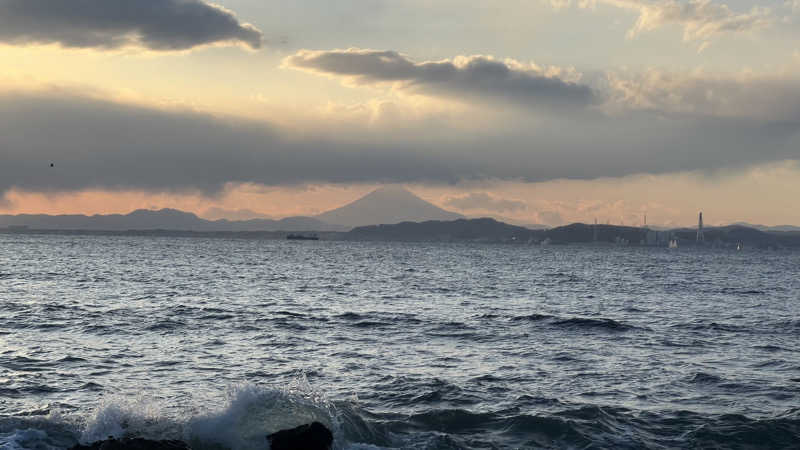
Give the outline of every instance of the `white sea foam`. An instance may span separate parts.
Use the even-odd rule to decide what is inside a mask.
[[[89,443],[113,437],[118,438],[133,436],[154,439],[160,439],[179,438],[181,426],[175,419],[170,418],[164,412],[165,408],[161,407],[156,401],[146,396],[141,396],[131,399],[118,396],[104,397],[85,420],[80,440],[83,443]]]
[[[46,443],[48,436],[45,431],[36,429],[17,429],[7,433],[0,433],[0,449],[5,450],[23,450],[27,449],[46,450],[56,449],[56,447],[51,446]]]
[[[0,427],[0,450],[54,450],[67,448],[77,441],[86,444],[110,438],[140,437],[150,439],[183,439],[197,449],[263,450],[268,448],[267,436],[272,433],[317,421],[333,431],[335,449],[374,450],[381,448],[370,445],[346,443],[341,424],[348,421],[323,392],[311,386],[304,374],[300,373],[289,385],[277,387],[246,383],[236,384],[227,389],[223,399],[195,398],[191,410],[181,412],[172,405],[166,405],[147,395],[130,398],[118,395],[105,395],[88,414],[78,417],[61,415],[56,411],[20,422],[8,423],[8,427]]]
[[[278,389],[252,384],[242,384],[234,386],[228,390],[226,402],[221,409],[211,411],[193,418],[186,425],[185,438],[195,446],[215,444],[238,450],[261,449],[265,448],[266,436],[271,433],[316,421],[321,422],[338,434],[338,424],[333,406],[322,393],[311,388],[304,375],[300,375],[295,381],[285,388]]]
[[[27,411],[27,414],[16,416],[0,416],[0,450],[20,450],[24,449],[45,450],[54,450],[72,446],[78,433],[76,423],[63,415],[57,410],[48,405],[37,410]]]
[[[282,387],[271,387],[249,383],[243,383],[231,386],[222,400],[196,398],[194,407],[182,414],[150,397],[144,395],[134,398],[112,395],[104,397],[89,414],[80,420],[80,442],[85,444],[110,438],[139,437],[151,439],[182,439],[189,442],[196,448],[219,446],[234,450],[263,449],[267,447],[266,435],[282,430],[317,421],[331,429],[338,443],[342,441],[336,409],[323,393],[310,385],[304,374],[300,373],[291,383]]]

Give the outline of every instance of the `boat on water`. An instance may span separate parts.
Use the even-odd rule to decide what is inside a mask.
[[[677,239],[673,239],[669,241],[669,243],[668,248],[673,249],[678,247]]]
[[[290,234],[286,236],[288,240],[319,240],[319,237],[316,235],[308,235],[294,234]]]

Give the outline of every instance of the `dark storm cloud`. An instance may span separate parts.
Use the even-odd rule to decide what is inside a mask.
[[[202,45],[224,42],[240,42],[257,49],[261,44],[262,33],[251,25],[241,23],[232,12],[200,0],[0,0],[0,41],[13,44],[40,44],[57,43],[65,47],[110,49],[134,45],[160,51],[183,50]]]
[[[521,201],[497,198],[487,193],[472,193],[464,196],[450,198],[446,203],[446,205],[462,210],[481,210],[501,212],[512,212],[526,209],[527,205]]]
[[[533,107],[539,106],[560,107],[583,107],[596,101],[595,95],[590,87],[547,75],[544,71],[511,63],[503,62],[482,56],[461,57],[455,60],[433,61],[417,63],[394,51],[350,49],[346,50],[314,51],[303,50],[287,58],[283,64],[287,67],[323,74],[349,77],[361,84],[401,82],[404,88],[428,94],[455,97],[467,97],[506,102]]]
[[[168,112],[55,92],[0,94],[0,192],[16,187],[35,190],[72,190],[90,188],[168,190],[199,189],[209,193],[217,192],[226,182],[256,182],[271,185],[289,184],[315,180],[349,182],[365,180],[440,179],[450,176],[448,169],[432,157],[417,157],[397,146],[349,145],[346,140],[334,141],[319,139],[292,140],[265,124],[238,120],[226,120],[189,112]]]
[[[329,137],[310,126],[298,138],[270,125],[188,112],[171,112],[110,102],[57,91],[39,93],[0,93],[0,193],[15,187],[25,190],[50,191],[96,188],[165,191],[198,189],[213,195],[228,182],[253,182],[272,186],[312,182],[420,182],[449,183],[462,180],[503,179],[542,181],[550,179],[611,177],[644,172],[660,173],[684,170],[725,168],[798,157],[800,122],[796,121],[770,122],[742,119],[656,116],[642,111],[621,117],[583,116],[579,119],[556,119],[536,126],[523,116],[513,116],[499,129],[484,126],[482,131],[466,133],[463,128],[439,130],[434,136],[425,129],[399,125],[397,131],[344,126]]]

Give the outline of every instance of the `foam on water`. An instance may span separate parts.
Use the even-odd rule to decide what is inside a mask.
[[[34,411],[32,415],[18,417],[0,416],[0,449],[5,450],[57,450],[67,448],[75,443],[78,433],[76,423],[63,416],[57,411]]]
[[[791,448],[800,432],[800,410],[794,409],[770,418],[756,419],[740,415],[702,415],[681,411],[639,414],[627,409],[586,405],[582,406],[548,402],[558,408],[551,413],[530,414],[519,408],[488,412],[431,407],[422,413],[410,415],[375,414],[359,409],[354,403],[333,403],[301,377],[293,386],[275,388],[250,384],[238,384],[227,390],[227,400],[217,408],[202,405],[207,411],[179,420],[152,400],[141,398],[131,402],[110,396],[103,399],[88,417],[65,417],[56,412],[24,418],[0,417],[0,450],[62,450],[80,442],[85,444],[108,438],[141,437],[151,439],[182,439],[198,450],[268,450],[267,434],[313,421],[319,421],[334,430],[334,450],[376,450],[384,448],[450,449],[455,448],[740,448]],[[498,446],[498,440],[507,444]]]
[[[14,430],[8,433],[0,433],[0,449],[7,450],[39,449],[43,450],[55,448],[46,444],[48,436],[46,432],[42,430],[32,429],[24,429],[20,430]]]
[[[226,390],[225,400],[217,406],[206,404],[193,406],[188,410],[175,416],[167,405],[161,404],[148,396],[141,396],[134,399],[113,395],[104,396],[86,417],[64,417],[58,412],[28,419],[12,418],[0,419],[0,450],[54,450],[71,446],[76,443],[88,444],[110,438],[180,439],[189,442],[194,449],[219,448],[235,450],[262,450],[268,447],[266,436],[274,432],[317,421],[331,429],[335,437],[335,448],[348,448],[339,422],[341,413],[326,397],[324,393],[308,384],[305,374],[300,373],[289,385],[277,388],[247,383],[236,384]],[[357,448],[379,448],[362,446]]]
[[[177,438],[181,426],[177,421],[166,416],[163,408],[154,399],[144,396],[131,399],[123,396],[110,395],[102,397],[99,403],[82,423],[82,430],[79,441],[85,444],[109,438],[140,437],[151,439],[162,439]]]
[[[204,413],[189,420],[185,427],[184,437],[195,447],[216,444],[236,450],[263,449],[266,436],[277,431],[317,421],[325,425],[340,437],[341,433],[338,426],[335,409],[322,393],[311,388],[304,375],[300,375],[297,380],[285,389],[274,389],[252,384],[243,384],[237,385],[228,390],[227,399],[222,408]]]

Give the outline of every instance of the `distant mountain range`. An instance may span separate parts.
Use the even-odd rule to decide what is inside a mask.
[[[701,245],[696,242],[696,230],[687,228],[662,231],[645,228],[605,225],[574,224],[543,230],[536,230],[508,224],[489,218],[442,221],[405,222],[356,227],[345,233],[340,225],[337,230],[330,230],[334,225],[324,223],[315,218],[296,217],[279,220],[258,219],[242,221],[207,221],[187,212],[165,209],[160,211],[138,210],[126,215],[108,215],[86,216],[75,215],[57,216],[36,215],[0,216],[0,228],[12,232],[108,232],[160,234],[177,234],[233,232],[271,232],[270,238],[284,238],[287,232],[317,232],[324,240],[448,242],[497,242],[553,245],[579,243],[666,246],[668,240],[676,239],[680,247]],[[705,229],[705,246],[734,248],[742,245],[747,248],[800,248],[800,231],[764,231],[742,226],[734,225],[723,227],[709,227]]]
[[[26,227],[32,229],[57,230],[118,231],[139,230],[155,230],[209,232],[229,231],[234,232],[267,231],[347,231],[348,227],[332,225],[311,217],[291,217],[279,220],[263,219],[255,219],[235,221],[225,220],[205,220],[192,213],[171,209],[137,210],[127,214],[94,215],[90,216],[82,215],[0,215],[0,228],[19,228]]]
[[[402,187],[382,187],[351,203],[314,217],[326,223],[343,226],[352,227],[381,224],[394,224],[402,222],[418,222],[434,220],[441,220],[445,221],[465,218],[462,215],[442,209],[422,199]]]
[[[659,245],[668,239],[676,238],[684,245],[694,245],[695,230],[690,228],[668,230],[606,225],[575,224],[543,230],[540,226],[517,226],[489,218],[467,219],[459,214],[442,209],[399,187],[386,187],[378,189],[351,203],[313,217],[290,217],[282,219],[252,218],[245,220],[206,220],[192,213],[172,209],[150,210],[137,210],[127,214],[93,215],[0,215],[0,228],[14,231],[37,230],[107,232],[151,231],[216,233],[221,232],[311,232],[326,233],[325,239],[425,241],[502,241],[559,243],[606,242],[638,244],[644,242],[652,245],[653,239]],[[705,234],[707,243],[711,245],[744,245],[762,247],[800,247],[800,227],[788,226],[771,227],[741,223],[723,227],[707,227]],[[256,213],[242,209],[240,217],[245,218]]]
[[[315,217],[298,216],[281,219],[253,218],[245,220],[229,220],[225,219],[211,220],[203,219],[192,213],[172,209],[150,210],[137,210],[127,214],[93,215],[0,215],[0,228],[19,228],[59,230],[114,231],[147,230],[218,232],[294,231],[298,232],[317,231],[346,231],[355,226],[377,224],[392,224],[406,221],[451,220],[463,218],[461,215],[444,210],[416,196],[403,188],[388,187],[378,189],[353,202]],[[243,210],[242,217],[255,212]],[[220,214],[220,210],[209,210]]]

